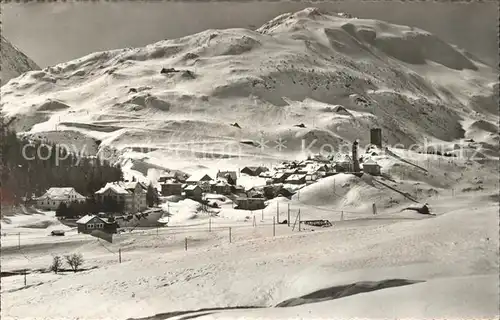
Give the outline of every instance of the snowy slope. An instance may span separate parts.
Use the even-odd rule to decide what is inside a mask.
[[[16,77],[26,72],[40,69],[33,61],[18,49],[14,46],[1,35],[0,57],[1,63],[1,71],[0,75],[1,85],[5,84],[11,79]]]
[[[273,318],[323,318],[334,319],[357,318],[417,318],[421,319],[444,318],[496,318],[498,314],[498,204],[470,196],[457,199],[445,198],[434,204],[443,209],[437,218],[403,221],[393,224],[344,227],[340,224],[324,231],[290,233],[292,228],[280,225],[274,238],[266,228],[249,228],[245,231],[234,229],[233,243],[228,243],[226,230],[198,235],[199,227],[190,234],[200,240],[185,252],[181,241],[186,233],[176,234],[175,229],[158,235],[129,237],[117,236],[115,243],[107,245],[115,254],[89,242],[78,242],[74,250],[85,253],[87,267],[97,265],[98,269],[49,277],[45,274],[30,274],[28,281],[33,286],[21,290],[22,276],[2,283],[2,315],[7,318],[54,319],[130,319],[177,311],[187,311],[191,317],[200,308],[248,307],[253,306],[263,308],[258,310],[230,311],[218,310],[205,315],[206,319],[248,318],[252,319]],[[395,286],[360,293],[335,299],[339,287],[357,283],[366,288],[385,280],[396,282]],[[34,261],[29,262],[31,268],[48,265],[52,254],[68,251],[68,247],[49,247],[35,259],[36,244],[30,248],[26,243],[24,249]],[[9,270],[17,264],[14,252],[6,251],[2,256],[3,269]],[[301,297],[306,304],[281,308],[274,307],[288,301],[299,302]],[[124,261],[119,265],[116,255],[117,248],[122,248]],[[263,238],[254,239],[255,230],[267,231]],[[83,302],[92,303],[93,308],[77,308]],[[323,294],[314,293],[327,288]],[[166,315],[155,319],[168,319]],[[65,303],[59,303],[62,296]]]
[[[363,146],[368,140],[370,127],[381,126],[385,142],[409,145],[425,140],[454,142],[464,137],[469,129],[466,124],[476,121],[497,122],[498,115],[492,106],[496,100],[497,77],[495,71],[453,46],[422,30],[373,20],[351,18],[345,15],[320,13],[318,9],[310,8],[299,12],[281,15],[254,31],[243,29],[210,30],[178,39],[162,41],[140,48],[99,52],[62,64],[25,74],[4,86],[1,94],[3,115],[17,118],[12,123],[19,131],[46,132],[57,130],[76,130],[101,141],[101,149],[111,145],[119,150],[130,147],[161,159],[233,158],[253,159],[254,154],[262,155],[262,149],[239,141],[267,139],[263,155],[269,159],[292,153],[297,154],[303,147],[302,139],[316,151],[325,143],[331,149],[358,138]],[[474,126],[472,135],[492,141],[491,133]],[[341,105],[347,108],[349,115],[336,113],[332,105]],[[285,147],[277,148],[275,141],[281,137]],[[162,68],[174,69],[161,74]],[[306,128],[295,127],[302,122]],[[231,126],[236,121],[241,128]]]

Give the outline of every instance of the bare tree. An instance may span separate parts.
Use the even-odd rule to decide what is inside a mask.
[[[52,263],[50,267],[50,271],[53,271],[56,275],[61,268],[62,266],[62,258],[59,256],[54,256],[53,259]]]
[[[77,272],[79,267],[83,264],[83,257],[81,254],[73,253],[75,254],[67,255],[65,257],[67,263],[75,273]]]

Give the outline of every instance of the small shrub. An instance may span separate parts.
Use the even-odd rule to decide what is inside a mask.
[[[52,263],[50,267],[50,271],[54,272],[56,275],[61,268],[62,266],[62,258],[59,256],[54,256],[53,259]]]
[[[77,272],[79,267],[83,264],[83,256],[80,254],[75,253],[71,255],[66,255],[65,258],[67,263],[75,273]]]

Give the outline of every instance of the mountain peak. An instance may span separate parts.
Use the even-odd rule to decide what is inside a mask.
[[[6,83],[11,79],[16,77],[28,71],[40,69],[33,61],[17,48],[11,44],[8,40],[1,36],[1,44],[0,51],[1,67],[0,80],[2,85]]]

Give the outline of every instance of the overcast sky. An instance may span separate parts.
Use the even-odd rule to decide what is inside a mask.
[[[487,3],[452,3],[379,1],[373,2],[353,0],[310,4],[303,2],[266,2],[262,1],[230,2],[153,2],[129,1],[85,3],[81,2],[55,3],[2,4],[2,15],[3,35],[42,67],[74,59],[92,52],[119,48],[141,46],[164,39],[180,37],[211,28],[222,28],[259,26],[281,13],[299,10],[311,6],[348,12],[362,18],[372,18],[417,27],[435,33],[444,40],[464,48],[490,63],[497,65],[498,53],[497,31],[498,21],[498,4],[495,0]]]

